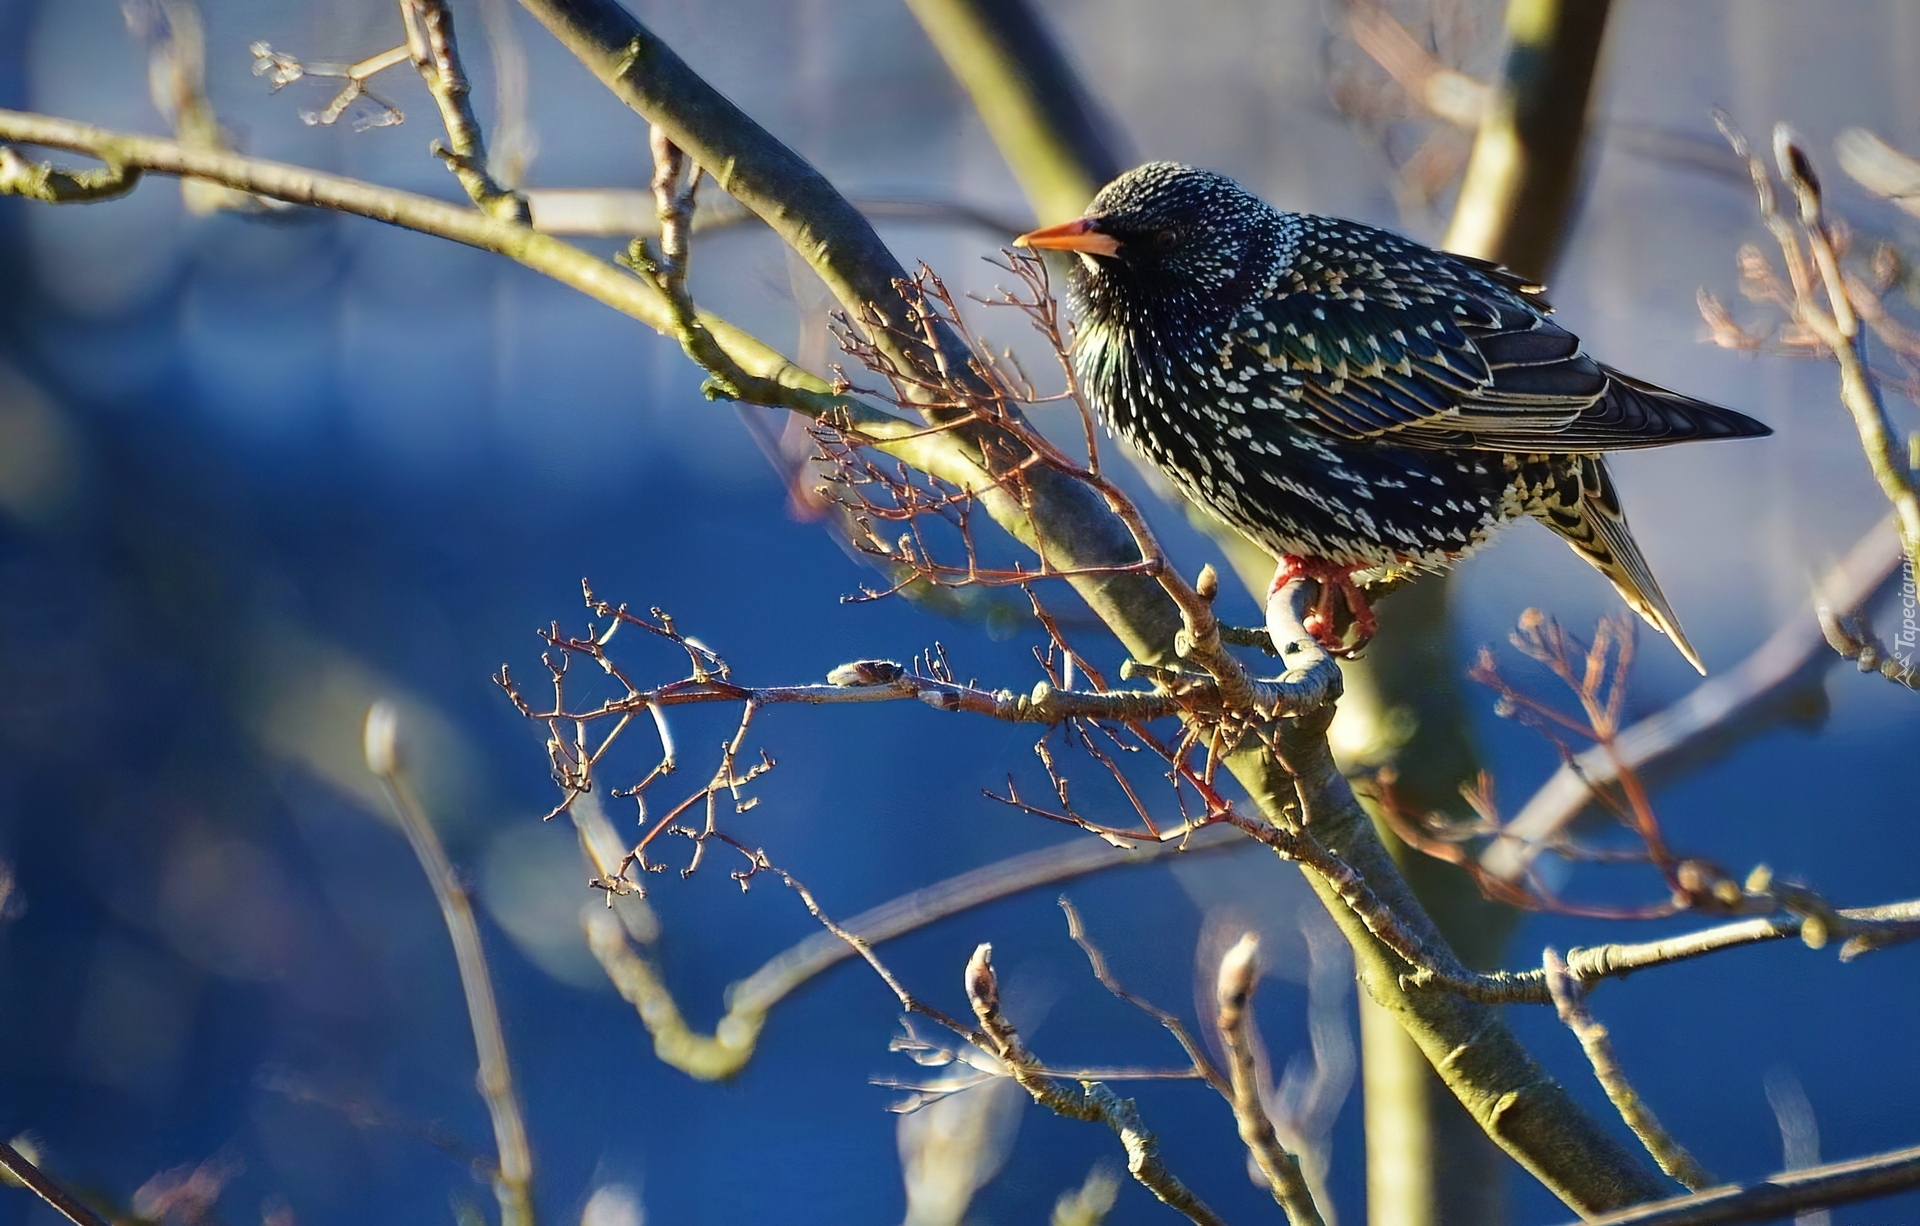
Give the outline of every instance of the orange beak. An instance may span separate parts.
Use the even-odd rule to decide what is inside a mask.
[[[1121,245],[1118,239],[1099,230],[1097,219],[1083,217],[1072,221],[1032,231],[1013,239],[1013,245],[1022,248],[1066,250],[1111,257],[1117,255]]]

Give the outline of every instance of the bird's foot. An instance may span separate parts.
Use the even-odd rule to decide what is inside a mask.
[[[1313,608],[1302,621],[1303,628],[1334,656],[1352,658],[1368,645],[1377,631],[1377,620],[1363,592],[1352,578],[1352,568],[1320,559],[1288,556],[1281,559],[1269,588],[1268,599],[1297,577],[1314,580],[1319,589]],[[1349,626],[1341,627],[1335,596],[1342,598],[1350,618]]]

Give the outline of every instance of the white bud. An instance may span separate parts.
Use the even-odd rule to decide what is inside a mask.
[[[400,769],[400,757],[398,727],[399,718],[397,710],[390,701],[383,699],[372,704],[368,709],[363,730],[363,750],[368,769],[376,776],[383,779],[391,778]]]

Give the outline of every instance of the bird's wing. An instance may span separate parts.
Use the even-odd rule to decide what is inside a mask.
[[[1298,259],[1270,294],[1241,315],[1221,356],[1224,378],[1244,384],[1255,411],[1279,411],[1293,424],[1352,442],[1379,441],[1420,448],[1480,449],[1544,453],[1600,451],[1659,445],[1696,438],[1754,435],[1767,430],[1749,418],[1623,376],[1580,352],[1578,338],[1548,318],[1535,285],[1497,266],[1440,253],[1355,223],[1330,222],[1306,231],[1313,259]]]

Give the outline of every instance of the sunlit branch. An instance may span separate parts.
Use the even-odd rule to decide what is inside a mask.
[[[110,1226],[106,1221],[51,1180],[13,1146],[0,1140],[0,1171],[37,1195],[58,1213],[77,1226]]]
[[[1584,989],[1554,949],[1544,950],[1542,972],[1559,1016],[1580,1042],[1597,1078],[1622,1118],[1665,1172],[1691,1191],[1699,1192],[1713,1182],[1711,1175],[1667,1132],[1628,1081],[1614,1051],[1608,1031],[1586,1008]]]
[[[980,1045],[1003,1060],[1011,1076],[1039,1103],[1063,1117],[1106,1124],[1121,1141],[1130,1173],[1160,1200],[1202,1226],[1224,1226],[1223,1221],[1161,1162],[1157,1138],[1145,1129],[1133,1100],[1120,1098],[1098,1082],[1084,1082],[1076,1093],[1048,1077],[1000,1009],[997,979],[991,965],[991,945],[978,945],[966,968],[965,980],[968,997],[986,1039]]]
[[[395,709],[383,701],[368,710],[365,726],[365,757],[369,770],[382,782],[396,817],[432,887],[455,952],[478,1055],[477,1085],[491,1116],[499,1156],[495,1188],[504,1226],[533,1226],[531,1151],[521,1106],[514,1085],[507,1046],[477,921],[467,894],[433,826],[406,779]]]
[[[1863,1158],[1780,1173],[1759,1184],[1744,1187],[1729,1185],[1708,1189],[1697,1194],[1641,1205],[1629,1210],[1589,1218],[1577,1226],[1726,1226],[1782,1220],[1800,1211],[1833,1206],[1890,1195],[1920,1186],[1920,1146]]]
[[[450,143],[445,147],[436,142],[431,150],[446,163],[474,203],[489,214],[525,225],[531,222],[526,199],[498,183],[489,171],[483,133],[470,101],[470,86],[463,67],[454,33],[452,12],[446,0],[398,0],[407,35],[406,49],[439,109]]]
[[[1276,1202],[1282,1207],[1290,1226],[1325,1226],[1301,1168],[1300,1159],[1283,1148],[1260,1095],[1260,1080],[1255,1054],[1251,1002],[1259,977],[1256,936],[1248,932],[1222,959],[1216,982],[1218,1032],[1227,1053],[1231,1085],[1230,1100],[1241,1137],[1267,1181]]]

